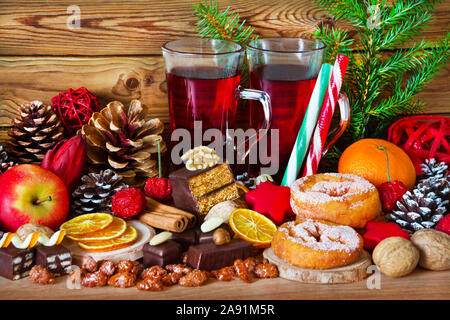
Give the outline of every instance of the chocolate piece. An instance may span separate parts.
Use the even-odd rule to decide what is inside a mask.
[[[11,280],[16,280],[29,276],[30,271],[34,264],[34,249],[17,249],[14,245],[10,244],[7,248],[0,248],[0,276],[4,277]]]
[[[144,255],[143,260],[144,267],[148,267],[156,265],[163,267],[168,264],[179,263],[181,260],[181,254],[182,252],[180,244],[171,240],[165,242],[156,246],[152,246],[148,243],[145,244],[143,248]]]
[[[183,252],[187,250],[188,250],[189,246],[191,245],[195,245],[197,242],[197,235],[195,231],[195,230],[190,229],[192,230],[187,230],[183,232],[179,233],[172,233],[171,240],[175,241],[180,244]]]
[[[195,269],[208,270],[213,270],[223,268],[223,267],[232,265],[236,259],[241,259],[243,260],[254,255],[254,250],[252,244],[246,241],[240,239],[236,239],[227,244],[217,246],[213,243],[200,244],[189,248],[187,255],[187,264]]]
[[[203,233],[205,232],[200,232],[198,236],[198,240],[197,242],[198,244],[213,243],[213,235],[216,229],[214,230],[209,232]],[[226,223],[223,223],[222,225],[217,228],[222,228],[226,230],[230,233],[231,237],[234,233],[232,231],[231,227]]]
[[[36,249],[36,264],[49,269],[49,271],[53,273],[57,276],[70,273],[71,269],[72,261],[71,253],[68,249],[61,245],[49,246],[51,247],[43,246],[38,246]]]
[[[239,197],[238,189],[235,185],[235,180],[228,163],[222,163],[206,169],[191,171],[185,168],[174,171],[169,176],[173,189],[172,195],[176,207],[195,213],[202,215],[206,215],[213,206],[223,201],[235,199]]]

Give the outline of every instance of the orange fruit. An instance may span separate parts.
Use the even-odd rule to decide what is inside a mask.
[[[101,241],[87,242],[81,242],[83,241],[78,242],[79,247],[80,247],[86,251],[93,252],[102,252],[116,250],[121,248],[128,247],[136,241],[138,237],[138,232],[134,227],[127,225],[125,232],[120,236],[116,238],[108,240]]]
[[[68,221],[61,225],[60,229],[65,230],[68,235],[80,235],[94,232],[105,229],[111,224],[113,220],[113,216],[109,214],[103,213],[94,213],[90,214],[85,214],[72,219]]]
[[[271,241],[277,229],[276,225],[269,219],[263,215],[255,211],[247,209],[236,209],[231,214],[229,220],[229,224],[233,231],[241,238],[252,243],[256,246],[261,247],[266,247],[270,246]]]
[[[113,217],[113,221],[109,226],[104,229],[90,233],[86,234],[78,235],[68,235],[67,237],[75,241],[89,242],[98,241],[110,240],[118,237],[122,235],[125,231],[127,227],[127,223],[122,219],[117,217]]]
[[[394,144],[382,139],[362,139],[352,144],[344,151],[339,160],[338,169],[338,173],[345,173],[354,174],[366,179],[378,188],[383,182],[398,180],[404,183],[409,190],[415,186],[416,174],[413,163],[407,154],[400,148]]]

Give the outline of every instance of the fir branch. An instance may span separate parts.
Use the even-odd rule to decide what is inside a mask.
[[[348,32],[339,29],[329,28],[324,26],[318,29],[312,34],[316,37],[322,41],[327,47],[326,57],[325,55],[324,61],[332,64],[335,61],[337,54],[341,54],[351,56],[351,50],[350,48],[354,40],[349,37]]]
[[[241,44],[244,48],[251,40],[258,38],[253,35],[254,30],[251,26],[245,27],[246,20],[240,21],[240,17],[238,13],[231,11],[230,7],[220,12],[218,1],[216,0],[211,0],[193,6],[196,12],[194,14],[199,20],[196,24],[195,28],[202,38],[219,39],[237,42]]]

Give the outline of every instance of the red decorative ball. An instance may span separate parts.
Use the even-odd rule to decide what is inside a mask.
[[[123,189],[115,193],[112,200],[112,209],[115,215],[119,217],[124,219],[128,219],[137,215],[143,211],[146,206],[146,202],[145,195],[140,189],[134,188],[129,188]]]
[[[390,212],[396,208],[396,204],[408,190],[404,183],[400,181],[396,180],[395,181],[385,182],[380,185],[378,189],[382,205],[383,211],[387,213]]]
[[[71,136],[77,132],[82,126],[88,122],[93,113],[100,110],[100,106],[96,97],[84,87],[81,87],[75,90],[70,89],[66,92],[60,93],[56,96],[52,98],[52,109],[57,115],[64,126],[68,136]]]
[[[149,178],[146,182],[144,189],[146,195],[151,198],[158,201],[163,202],[169,201],[172,196],[172,186],[170,180],[166,178]]]
[[[438,223],[435,229],[438,231],[440,231],[450,235],[450,214],[448,214],[442,218],[441,219]]]

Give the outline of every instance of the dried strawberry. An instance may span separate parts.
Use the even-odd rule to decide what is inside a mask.
[[[374,249],[378,243],[387,238],[396,236],[397,237],[402,237],[406,239],[410,239],[409,234],[398,225],[396,223],[390,222],[369,221],[366,226],[366,232],[363,236],[364,240],[364,248],[369,249]]]
[[[400,181],[397,180],[385,182],[380,185],[378,189],[380,196],[380,198],[384,212],[392,212],[396,208],[396,204],[408,190],[404,183]]]
[[[169,201],[172,196],[172,186],[170,180],[166,178],[158,177],[160,178],[149,178],[146,182],[144,189],[146,195],[151,198],[158,201],[163,202]]]
[[[450,214],[447,214],[447,215],[440,219],[440,220],[436,227],[436,230],[439,231],[443,232],[450,235]]]
[[[134,188],[128,188],[126,189],[122,189],[115,193],[112,200],[112,209],[115,215],[121,218],[126,219],[130,218],[137,215],[145,209],[146,203],[145,195],[140,189]]]

